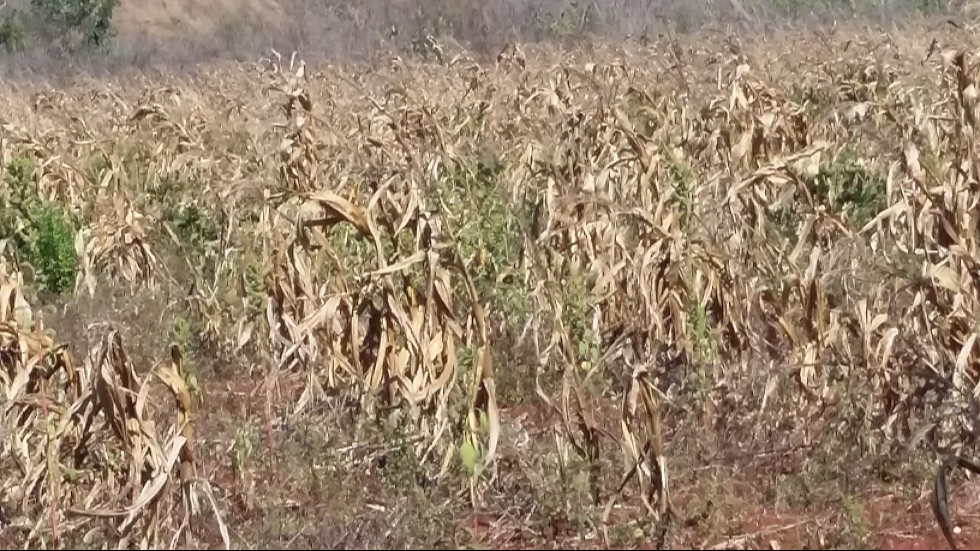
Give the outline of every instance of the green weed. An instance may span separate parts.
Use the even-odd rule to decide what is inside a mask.
[[[874,218],[885,207],[885,181],[883,177],[873,172],[859,162],[856,152],[850,148],[846,148],[831,162],[824,165],[812,183],[812,192],[822,202],[828,205],[835,211],[844,214],[859,228]]]
[[[79,262],[75,250],[75,224],[71,216],[57,203],[46,201],[39,197],[34,182],[34,165],[27,157],[17,156],[7,165],[4,179],[7,185],[7,193],[0,197],[0,229],[11,238],[14,253],[20,260],[33,268],[35,276],[34,281],[40,290],[56,294],[69,294],[73,289]]]

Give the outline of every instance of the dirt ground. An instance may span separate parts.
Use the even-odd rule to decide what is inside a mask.
[[[637,523],[645,514],[637,496],[613,512],[606,535],[612,538],[607,548],[601,526],[580,527],[562,513],[543,515],[533,510],[522,516],[520,498],[489,499],[483,509],[437,509],[442,518],[438,526],[409,523],[405,504],[419,498],[391,495],[390,481],[377,472],[361,476],[349,473],[337,479],[335,489],[310,493],[304,473],[284,476],[282,469],[289,460],[287,437],[273,428],[255,439],[258,450],[243,480],[225,457],[213,456],[202,462],[207,476],[235,507],[231,523],[242,528],[242,542],[263,541],[274,548],[295,549],[320,544],[338,548],[419,547],[428,544],[471,549],[593,549],[616,548],[655,549],[655,542]],[[817,502],[804,506],[775,503],[770,494],[781,475],[794,469],[778,460],[748,469],[686,468],[681,458],[671,458],[676,490],[671,498],[681,515],[668,537],[668,544],[675,549],[807,549],[852,548],[888,550],[949,548],[930,508],[931,483],[924,483],[918,489],[885,484],[840,503]],[[261,417],[266,410],[265,385],[237,380],[207,399],[217,413],[202,418],[201,435],[227,433],[227,413],[238,408],[246,418]],[[960,550],[980,548],[980,480],[953,484],[949,502],[953,532]],[[555,420],[551,411],[537,405],[509,408],[501,411],[504,424],[519,427],[533,439],[548,440]],[[304,383],[299,376],[281,380],[274,396],[298,398]],[[271,524],[262,511],[278,516],[282,505],[288,512]]]

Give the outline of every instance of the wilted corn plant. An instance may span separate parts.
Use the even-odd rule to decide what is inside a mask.
[[[719,325],[738,327],[738,311],[731,308],[734,300],[721,289],[721,282],[730,278],[723,261],[706,246],[707,235],[696,232],[691,222],[709,185],[675,173],[685,161],[671,122],[685,117],[678,103],[657,100],[626,88],[629,80],[617,78],[623,67],[589,65],[583,74],[562,73],[550,87],[539,92],[558,121],[556,148],[542,155],[537,176],[544,188],[546,220],[537,239],[537,278],[543,282],[537,294],[539,318],[534,326],[548,344],[538,351],[542,369],[547,369],[553,356],[564,373],[559,410],[567,439],[590,462],[593,500],[599,502],[599,438],[604,434],[621,446],[625,473],[617,493],[636,475],[640,480],[644,502],[658,521],[662,545],[673,510],[671,506],[661,417],[663,393],[658,381],[668,367],[657,362],[658,342],[684,350],[692,345],[688,321],[690,309],[707,305],[722,312]],[[614,332],[632,334],[642,353],[620,375],[622,440],[611,436],[595,417],[598,397],[584,383],[608,370],[602,343]],[[643,113],[654,133],[638,132],[624,108]],[[629,97],[627,106],[606,98]],[[607,516],[618,495],[612,495],[606,509]],[[539,387],[542,399],[552,402]]]
[[[923,285],[916,291],[914,305],[906,314],[906,319],[930,333],[938,353],[943,375],[951,380],[951,401],[954,407],[930,429],[932,443],[949,456],[939,468],[932,498],[933,510],[950,546],[955,549],[947,505],[946,473],[953,464],[976,472],[976,465],[960,456],[963,443],[961,433],[976,431],[978,420],[974,412],[980,381],[980,354],[977,350],[977,320],[980,315],[980,291],[976,283],[976,271],[980,257],[975,206],[978,197],[976,186],[980,172],[976,149],[977,118],[980,114],[975,63],[965,51],[949,50],[942,53],[942,87],[946,97],[934,107],[938,112],[930,116],[920,107],[920,114],[908,124],[908,136],[916,132],[927,137],[923,145],[928,159],[942,158],[940,162],[927,162],[912,139],[903,144],[902,172],[919,191],[898,212],[906,217],[907,243],[923,244],[912,250],[919,261]]]
[[[343,191],[319,180],[314,133],[291,134],[284,142],[283,170],[292,192],[273,217],[279,220],[295,219],[295,232],[281,233],[272,253],[272,274],[267,311],[275,372],[299,367],[310,370],[312,380],[297,409],[321,393],[320,386],[345,389],[362,397],[367,408],[403,406],[412,414],[414,429],[426,437],[417,450],[423,459],[442,442],[443,469],[457,451],[468,462],[472,481],[493,462],[499,429],[486,315],[451,235],[441,224],[422,181],[426,174],[418,153],[409,147],[403,125],[420,124],[420,114],[404,110],[390,114],[379,105],[370,124],[379,132],[368,137],[369,146],[377,151],[377,165],[371,167],[370,198],[365,206],[342,196]],[[303,88],[303,67],[288,77],[287,113],[291,113],[294,98],[300,98],[301,114],[293,114],[293,120],[313,118],[313,103]],[[450,397],[457,388],[467,389],[465,403],[458,419],[451,418]],[[475,361],[459,374],[459,348],[473,348]],[[394,151],[399,150],[411,160],[399,167]],[[460,440],[446,444],[454,429]],[[354,232],[346,244],[341,239],[350,229]],[[477,500],[475,485],[471,484],[471,500]],[[462,377],[469,377],[467,386],[460,386]]]
[[[185,408],[187,389],[176,354],[175,363],[158,373],[181,403],[177,420],[166,435],[158,432],[152,416],[156,409],[149,384],[137,375],[117,332],[109,327],[82,366],[75,366],[65,346],[56,344],[20,293],[21,275],[3,273],[0,290],[0,384],[6,397],[0,422],[3,429],[0,462],[10,474],[2,483],[13,540],[27,547],[63,547],[107,543],[119,549],[174,546],[178,527],[170,525],[169,512],[176,495],[185,509],[185,522],[189,522],[197,482],[193,464],[191,421]],[[222,520],[217,516],[226,548],[231,544]]]

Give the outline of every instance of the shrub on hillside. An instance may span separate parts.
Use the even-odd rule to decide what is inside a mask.
[[[118,4],[118,0],[31,0],[32,8],[41,20],[45,21],[52,25],[67,38],[80,39],[86,45],[100,47],[106,45],[113,35],[111,24],[112,12]]]

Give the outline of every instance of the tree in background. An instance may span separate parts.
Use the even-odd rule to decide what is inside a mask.
[[[23,49],[30,44],[41,46],[47,49],[54,45],[56,49],[71,52],[86,48],[96,48],[100,49],[108,47],[115,36],[111,23],[114,9],[118,6],[119,0],[30,0],[30,10],[8,9],[5,1],[0,6],[0,45],[10,52]]]
[[[31,0],[32,9],[39,18],[51,25],[63,35],[63,39],[74,38],[67,43],[73,46],[79,38],[85,46],[104,47],[114,36],[111,26],[112,13],[120,0]]]

